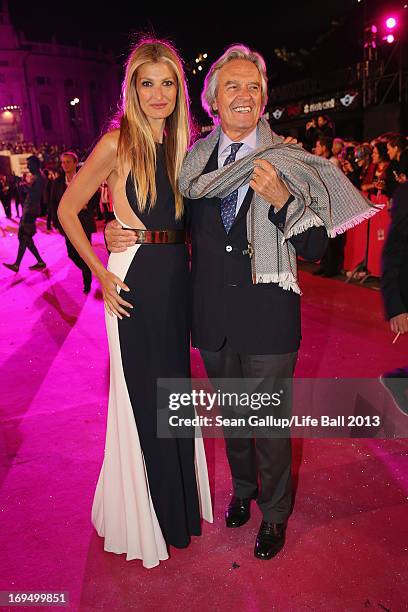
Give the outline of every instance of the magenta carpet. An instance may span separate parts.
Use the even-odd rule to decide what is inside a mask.
[[[171,550],[171,558],[153,570],[143,569],[140,561],[126,561],[124,555],[107,554],[90,521],[92,499],[103,455],[108,392],[108,360],[101,294],[95,280],[90,296],[83,295],[81,274],[67,258],[64,241],[56,232],[46,234],[44,222],[40,220],[36,242],[48,266],[45,272],[30,272],[27,267],[34,262],[28,252],[17,275],[0,265],[1,293],[1,359],[0,591],[69,591],[69,610],[180,610],[307,611],[408,610],[407,440],[386,441],[375,439],[295,440],[294,446],[294,473],[297,484],[296,503],[288,526],[286,547],[275,559],[265,562],[253,558],[253,546],[261,515],[254,503],[250,522],[238,530],[226,530],[222,514],[230,494],[230,481],[222,440],[208,440],[206,444],[215,508],[215,524],[204,524],[203,535],[184,550]],[[295,375],[309,377],[378,377],[383,371],[408,363],[408,338],[401,337],[396,344],[383,318],[380,292],[316,277],[303,271],[303,343]],[[17,223],[0,218],[0,261],[15,261]],[[107,257],[101,232],[93,238],[100,257]],[[194,375],[203,374],[198,352],[192,351]]]

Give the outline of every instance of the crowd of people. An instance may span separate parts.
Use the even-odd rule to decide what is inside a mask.
[[[43,165],[43,167],[55,170],[59,167],[60,156],[64,151],[69,149],[74,151],[78,157],[79,160],[84,160],[87,155],[87,150],[81,149],[75,149],[64,144],[62,145],[58,145],[46,143],[41,143],[36,146],[34,143],[25,141],[15,142],[0,141],[0,151],[8,151],[13,155],[29,154],[34,155],[40,159]]]
[[[313,153],[325,158],[342,170],[352,183],[360,190],[375,204],[379,202],[386,202],[389,209],[393,194],[398,186],[407,181],[408,171],[408,142],[405,136],[395,133],[382,134],[370,142],[358,142],[335,137],[335,127],[327,115],[321,115],[306,124],[304,146]],[[343,268],[346,235],[344,234],[330,240],[325,254],[321,261],[320,266],[315,273],[322,276],[331,277],[338,275]],[[364,275],[368,271],[362,270],[360,274]]]
[[[75,149],[64,145],[54,145],[47,143],[41,143],[36,146],[34,143],[25,141],[18,142],[0,141],[0,152],[7,151],[14,155],[25,155],[34,156],[38,158],[41,164],[41,168],[45,183],[44,192],[41,198],[40,211],[40,216],[47,215],[47,228],[50,229],[51,220],[52,214],[56,220],[56,212],[50,211],[49,203],[52,182],[63,172],[61,164],[61,155],[68,150],[72,151],[81,162],[86,158],[88,151]],[[5,215],[8,219],[12,219],[12,202],[14,202],[17,217],[21,216],[24,202],[27,196],[29,186],[32,179],[28,170],[20,176],[14,173],[8,174],[0,173],[0,202],[4,210]],[[55,221],[54,226],[57,225]]]
[[[322,115],[306,123],[304,146],[316,155],[323,156],[343,170],[353,184],[368,195],[380,192],[391,198],[396,187],[407,180],[408,172],[408,142],[405,136],[395,133],[386,133],[377,137],[370,142],[358,142],[335,137],[334,125],[327,116]]]
[[[68,256],[82,272],[84,293],[90,293],[92,278],[91,271],[79,255],[66,236],[60,223],[57,215],[59,204],[67,187],[75,175],[79,165],[79,160],[75,151],[67,150],[58,153],[58,163],[54,169],[48,168],[44,156],[42,161],[38,155],[32,154],[27,159],[27,171],[20,178],[13,174],[8,180],[6,175],[0,175],[0,198],[7,218],[12,220],[12,201],[15,206],[16,217],[20,219],[18,235],[19,245],[15,262],[3,264],[8,268],[17,273],[27,249],[33,254],[37,261],[28,268],[32,270],[41,270],[46,268],[46,263],[40,254],[34,242],[34,236],[36,232],[36,218],[41,217],[46,217],[47,232],[58,231],[64,236],[66,244]],[[80,214],[81,223],[89,240],[96,229],[95,218],[108,220],[111,216],[111,201],[106,184],[102,184],[91,198]]]

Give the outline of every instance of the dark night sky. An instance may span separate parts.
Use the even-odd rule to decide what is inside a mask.
[[[192,7],[203,7],[202,9],[162,11],[159,4],[157,10],[148,12],[142,9],[145,3],[134,2],[135,9],[130,8],[132,2],[117,1],[110,3],[96,5],[92,2],[75,3],[44,0],[36,3],[22,0],[11,0],[9,4],[13,22],[33,39],[50,39],[54,32],[61,41],[75,43],[81,38],[84,45],[96,45],[111,46],[118,55],[127,51],[132,33],[141,30],[154,30],[157,35],[170,37],[188,61],[199,50],[206,50],[214,55],[233,42],[244,42],[256,48],[267,56],[276,47],[284,46],[290,49],[309,48],[320,35],[330,30],[333,18],[352,17],[358,8],[357,0],[319,0],[299,1],[287,0],[267,3],[262,10],[262,3],[249,3],[250,10],[231,8],[223,13],[205,9],[205,3],[191,2]],[[211,6],[223,4],[211,2]]]
[[[243,42],[261,52],[266,59],[271,86],[300,79],[353,64],[361,60],[364,14],[365,9],[367,20],[379,14],[383,15],[394,7],[400,7],[404,4],[403,0],[364,0],[360,3],[355,0],[282,0],[263,4],[249,1],[247,10],[242,2],[238,10],[230,4],[228,11],[206,10],[206,3],[191,2],[192,10],[181,10],[163,11],[158,3],[156,10],[148,12],[142,9],[144,4],[156,4],[136,2],[126,2],[119,0],[109,3],[78,2],[10,0],[9,7],[13,23],[32,40],[50,40],[54,33],[58,42],[76,44],[81,39],[83,46],[111,48],[122,65],[127,53],[134,33],[140,31],[152,31],[157,35],[167,37],[174,42],[187,62],[192,61],[198,52],[208,52],[210,61],[218,56],[227,45],[236,42]],[[282,47],[295,52],[302,61],[301,67],[293,66],[276,57],[273,49]],[[198,77],[189,76],[190,88],[200,90],[205,67],[203,73]],[[210,2],[210,7],[222,6],[222,2]],[[298,53],[303,48],[307,53]]]

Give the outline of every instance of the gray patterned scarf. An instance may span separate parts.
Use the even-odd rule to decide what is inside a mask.
[[[253,283],[277,283],[284,289],[301,293],[297,279],[297,262],[295,249],[288,239],[312,227],[324,226],[329,236],[334,237],[375,214],[379,210],[367,201],[340,170],[326,159],[308,153],[299,145],[283,145],[283,139],[273,132],[265,118],[261,118],[258,125],[258,148],[244,158],[206,174],[202,174],[214,149],[218,145],[221,127],[216,127],[206,138],[197,141],[188,153],[183,164],[179,181],[180,192],[187,198],[194,199],[205,197],[223,198],[243,185],[250,182],[255,159],[264,158],[273,165],[295,199],[289,204],[283,234],[268,218],[270,204],[255,192],[247,215],[247,236],[253,252],[251,260]]]

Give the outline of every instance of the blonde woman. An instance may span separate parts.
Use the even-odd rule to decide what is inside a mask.
[[[153,567],[169,556],[168,546],[184,547],[189,544],[191,535],[201,535],[200,510],[203,517],[212,522],[207,471],[202,440],[158,438],[156,430],[156,378],[188,378],[190,374],[188,317],[188,254],[185,238],[183,199],[177,187],[177,180],[190,137],[188,95],[181,61],[172,46],[164,41],[145,39],[133,49],[128,59],[122,90],[122,107],[119,126],[103,136],[65,193],[57,213],[68,237],[101,283],[105,306],[110,355],[110,387],[105,455],[96,490],[92,511],[92,521],[99,535],[104,536],[105,550],[117,553],[126,553],[128,559],[141,559],[145,567]],[[135,231],[138,243],[122,253],[111,253],[107,270],[93,251],[78,220],[78,213],[103,181],[108,184],[113,201],[115,215],[121,226]]]

